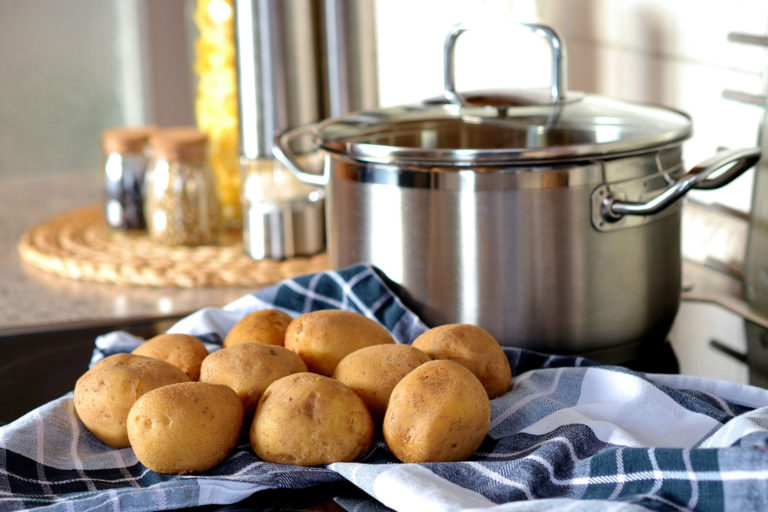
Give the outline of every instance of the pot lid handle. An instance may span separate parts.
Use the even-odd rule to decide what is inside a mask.
[[[510,26],[524,28],[544,37],[550,45],[552,54],[552,64],[550,94],[552,104],[562,103],[565,99],[567,89],[566,78],[565,48],[562,41],[554,29],[548,25],[523,23],[514,23]],[[464,32],[472,28],[468,25],[460,23],[454,26],[448,34],[444,43],[444,96],[451,103],[461,106],[465,105],[464,101],[456,90],[455,81],[455,74],[454,51],[457,39]]]

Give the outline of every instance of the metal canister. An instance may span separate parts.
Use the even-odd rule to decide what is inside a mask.
[[[375,68],[375,46],[373,34],[373,2],[368,0],[349,2],[338,0],[235,0],[235,33],[237,58],[242,186],[243,233],[245,252],[255,259],[269,258],[280,259],[317,253],[325,248],[324,215],[324,188],[300,182],[272,157],[274,136],[287,128],[306,124],[363,107],[374,108],[378,101]]]
[[[323,46],[322,58],[323,62],[325,103],[323,118],[335,117],[355,111],[378,107],[378,82],[374,8],[373,0],[324,0],[321,27]]]
[[[322,115],[322,75],[318,59],[319,47],[317,2],[309,0],[269,1],[240,0],[235,2],[235,24],[237,55],[242,185],[243,235],[245,252],[255,259],[269,258],[280,259],[320,252],[324,247],[324,236],[309,232],[302,224],[322,227],[324,214],[322,192],[301,183],[289,173],[276,168],[271,154],[274,134],[283,127],[319,119]],[[308,201],[310,194],[318,196],[315,201]]]

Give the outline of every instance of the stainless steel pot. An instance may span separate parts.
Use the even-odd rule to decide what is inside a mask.
[[[577,353],[615,363],[632,357],[643,343],[664,340],[679,306],[681,279],[680,228],[681,197],[693,188],[716,188],[729,182],[759,160],[758,148],[723,152],[685,173],[681,161],[681,143],[691,135],[690,117],[670,109],[628,103],[565,91],[563,44],[551,28],[539,25],[522,25],[545,36],[552,47],[553,85],[542,100],[531,93],[459,95],[454,87],[452,54],[456,39],[467,27],[457,26],[445,42],[445,100],[354,114],[290,130],[278,137],[274,154],[306,182],[327,185],[328,251],[331,265],[340,267],[359,262],[373,263],[398,286],[405,301],[430,325],[462,321],[485,327],[505,344],[558,353]],[[303,171],[292,148],[309,137],[325,154],[322,174]]]

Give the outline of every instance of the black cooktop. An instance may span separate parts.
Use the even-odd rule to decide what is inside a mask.
[[[76,380],[87,370],[97,336],[117,330],[123,330],[146,339],[157,334],[168,325],[163,319],[85,327],[78,325],[62,325],[52,329],[30,333],[0,334],[0,425],[7,424],[29,411],[73,390]]]

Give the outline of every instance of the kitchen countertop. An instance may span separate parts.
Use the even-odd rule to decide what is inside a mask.
[[[53,275],[22,262],[18,254],[17,245],[22,235],[37,224],[78,207],[101,202],[102,180],[100,172],[84,171],[77,173],[5,177],[0,192],[0,246],[4,248],[0,253],[0,336],[43,331],[51,331],[68,326],[93,327],[181,316],[207,306],[222,306],[256,289],[242,287],[220,288],[157,288],[137,286],[127,286],[79,281]],[[741,284],[738,280],[699,263],[684,261],[683,267],[684,285],[683,300],[713,302],[729,309],[760,325],[768,326],[768,314],[750,307],[744,299]]]
[[[206,306],[222,306],[255,290],[251,288],[196,288],[192,289],[127,286],[78,281],[49,274],[21,261],[17,249],[17,244],[24,233],[37,224],[78,207],[99,203],[102,199],[102,178],[100,172],[85,171],[76,173],[4,177],[0,192],[0,274],[0,336],[54,329],[75,325],[95,326],[140,321],[154,318],[181,316]]]

